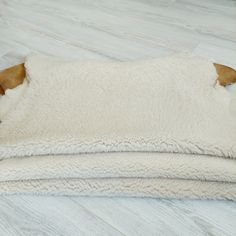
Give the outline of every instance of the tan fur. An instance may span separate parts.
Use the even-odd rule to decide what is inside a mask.
[[[23,83],[24,79],[25,79],[26,73],[25,69],[24,64],[20,64],[15,66],[14,66],[4,70],[0,72],[0,94],[5,94],[5,91],[8,89],[12,89]]]
[[[18,65],[14,66],[4,70],[0,72],[0,94],[4,95],[6,90],[8,89],[12,89],[23,83],[24,80],[26,75],[26,71],[23,63]],[[218,76],[219,75],[217,79],[219,81],[220,85],[225,86],[236,82],[236,70],[233,69],[229,67],[219,64],[214,63]]]
[[[0,94],[3,95],[5,93],[2,87],[0,85]]]
[[[236,82],[236,70],[233,69],[227,66],[226,66],[219,64],[214,63],[214,65],[216,69],[218,76],[219,74],[218,78],[217,78],[220,84],[220,85],[225,86]]]

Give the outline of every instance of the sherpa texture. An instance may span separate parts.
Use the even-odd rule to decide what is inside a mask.
[[[236,161],[232,159],[219,158],[200,155],[157,153],[137,153],[109,153],[87,154],[74,155],[22,157],[8,159],[0,162],[0,194],[16,194],[59,195],[100,196],[150,197],[181,198],[223,199],[236,200]]]
[[[39,56],[30,56],[26,62],[27,73],[30,83],[17,107],[4,116],[2,120],[0,136],[0,159],[18,156],[69,154],[93,152],[129,151],[164,152],[203,154],[236,158],[236,125],[235,118],[229,110],[230,94],[223,88],[215,86],[216,72],[212,63],[203,59],[175,57],[138,62],[115,63],[111,62],[71,62]]]
[[[17,87],[13,89],[7,89],[5,95],[3,96],[0,95],[0,122],[7,113],[17,105],[19,100],[22,96],[24,92],[27,87],[27,80],[24,80],[23,84],[22,84]]]
[[[236,200],[236,126],[235,117],[229,108],[232,103],[230,96],[224,88],[215,85],[216,73],[212,63],[199,58],[172,57],[147,61],[118,63],[110,62],[72,62],[41,56],[29,56],[26,62],[27,74],[29,85],[17,105],[3,117],[0,129],[0,194],[24,193],[68,195],[126,196],[194,198],[227,199]]]

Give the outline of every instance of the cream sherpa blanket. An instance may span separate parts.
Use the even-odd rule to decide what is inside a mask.
[[[137,62],[114,63],[110,62],[72,62],[40,56],[29,56],[26,63],[29,85],[17,105],[2,118],[0,129],[0,193],[17,193],[95,195],[130,196],[173,197],[236,199],[236,118],[229,106],[232,102],[229,93],[223,88],[215,85],[216,73],[212,63],[203,59],[195,58],[174,57]]]

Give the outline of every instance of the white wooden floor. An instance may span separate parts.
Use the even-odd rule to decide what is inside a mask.
[[[76,58],[80,59],[95,58],[102,60],[131,60],[162,56],[178,52],[190,52],[210,58],[219,63],[236,66],[236,2],[231,0],[72,0],[0,0],[0,68],[4,68],[24,60],[24,56],[32,52],[38,52],[70,58]],[[0,197],[0,235],[99,235],[176,235],[180,236],[189,235],[236,235],[236,202],[145,199],[66,197],[15,196]]]

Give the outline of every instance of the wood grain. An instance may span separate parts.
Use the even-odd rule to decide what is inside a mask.
[[[189,52],[212,59],[216,62],[236,67],[236,2],[232,0],[101,0],[39,0],[0,0],[0,69],[22,62],[25,56],[35,52],[75,59],[120,60],[118,61],[141,59],[157,57],[178,53]],[[0,198],[0,235],[8,236],[21,235],[128,235],[163,235],[194,236],[204,235],[231,236],[236,235],[236,203],[228,201],[202,201],[150,199],[58,197],[48,196],[5,196]]]

